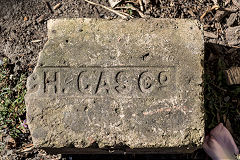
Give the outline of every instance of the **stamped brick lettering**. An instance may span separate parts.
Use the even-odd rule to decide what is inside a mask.
[[[140,153],[182,152],[191,152],[202,146],[204,134],[204,119],[202,89],[202,78],[203,68],[201,63],[203,59],[204,43],[200,24],[198,21],[182,19],[134,19],[127,21],[116,19],[112,20],[80,18],[72,19],[57,19],[48,21],[48,41],[40,53],[37,65],[33,73],[27,80],[27,93],[25,97],[27,112],[28,124],[31,132],[34,146],[54,151],[67,148],[67,152],[82,153],[108,153],[109,147],[113,152]]]

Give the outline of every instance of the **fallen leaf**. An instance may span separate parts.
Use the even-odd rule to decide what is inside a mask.
[[[111,7],[113,8],[123,0],[108,0]]]
[[[225,74],[227,78],[227,81],[228,85],[235,85],[240,84],[240,67],[231,67],[230,69],[226,70],[225,69]]]

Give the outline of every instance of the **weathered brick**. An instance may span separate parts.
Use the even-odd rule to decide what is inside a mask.
[[[119,149],[119,146],[126,151],[139,151],[143,150],[150,151],[161,151],[165,148],[194,149],[202,145],[204,134],[204,118],[202,92],[201,86],[203,69],[201,62],[203,58],[204,45],[202,31],[198,21],[174,19],[136,19],[128,21],[118,20],[80,19],[57,19],[48,21],[48,41],[40,53],[38,63],[32,75],[28,78],[26,99],[27,111],[27,119],[35,146],[51,148],[57,148],[73,146],[80,149],[97,147],[101,149],[108,148]]]

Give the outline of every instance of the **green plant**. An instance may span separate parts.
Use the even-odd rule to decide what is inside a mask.
[[[24,131],[24,127],[22,124],[24,119],[25,121],[25,113],[26,111],[24,101],[24,97],[26,92],[25,81],[26,83],[26,78],[24,74],[15,74],[17,75],[12,74],[11,66],[10,65],[8,59],[4,58],[3,63],[0,67],[0,133],[4,132],[10,135],[14,138],[16,138]]]
[[[126,7],[130,7],[127,9],[128,14],[131,16],[133,15],[133,10],[130,8],[134,6],[133,5],[128,3],[127,2]]]

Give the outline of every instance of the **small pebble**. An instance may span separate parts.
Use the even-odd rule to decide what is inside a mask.
[[[13,75],[11,74],[9,78],[10,78],[11,81],[13,79]]]
[[[1,59],[0,61],[0,66],[2,66],[3,65],[3,61]]]

